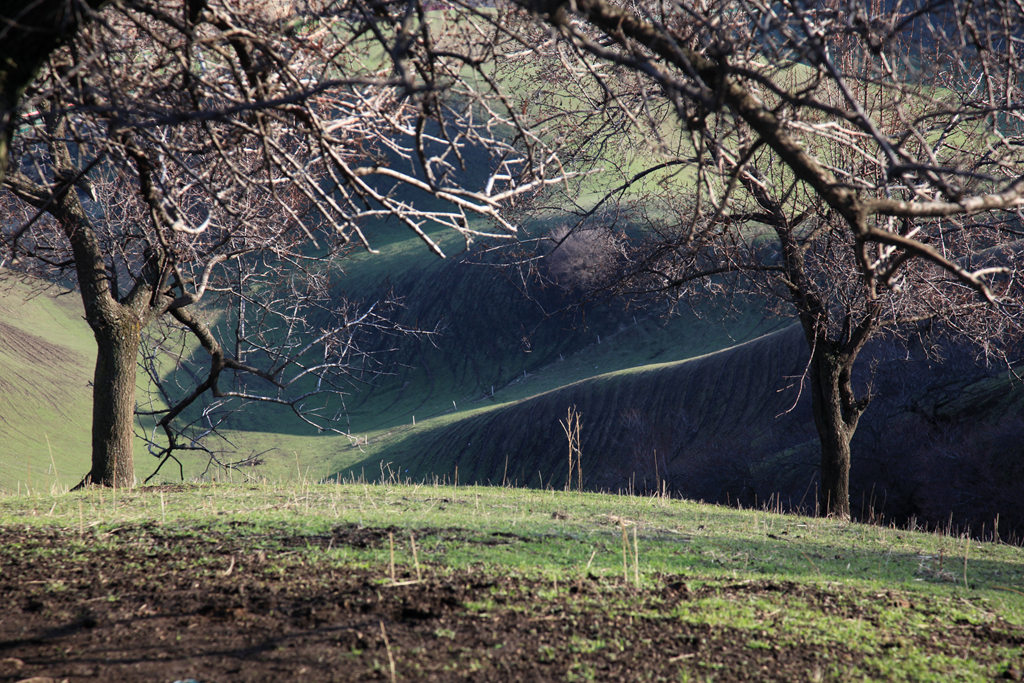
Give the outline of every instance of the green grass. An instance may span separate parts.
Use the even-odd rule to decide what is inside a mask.
[[[6,279],[0,288],[0,440],[0,491],[32,485],[46,490],[53,484],[59,488],[78,482],[82,473],[81,464],[75,462],[84,454],[88,464],[90,393],[88,385],[92,377],[95,354],[91,334],[81,317],[80,302],[73,293],[58,297],[56,287],[39,292],[38,285]]]
[[[37,491],[63,491],[78,483],[89,469],[91,442],[92,381],[96,352],[93,337],[84,319],[81,301],[77,293],[37,281],[17,278],[0,270],[0,392],[0,492]],[[136,477],[146,478],[156,462],[146,456],[144,442],[136,440]],[[191,463],[188,471],[191,477],[201,471],[201,463]],[[147,381],[140,371],[138,385],[141,399]]]
[[[279,563],[282,578],[295,563],[334,569],[352,567],[378,574],[381,587],[388,584],[391,547],[386,543],[361,548],[324,542],[340,524],[391,531],[396,562],[403,576],[416,576],[416,565],[431,575],[446,576],[462,572],[493,581],[467,609],[484,615],[519,602],[517,577],[541,582],[548,597],[568,597],[581,580],[589,579],[611,588],[573,598],[580,612],[620,610],[644,619],[673,619],[717,629],[731,629],[753,650],[812,644],[853,650],[882,678],[897,680],[986,680],[1010,662],[1020,662],[1019,642],[1024,635],[1024,554],[1019,548],[934,534],[753,511],[744,511],[663,498],[496,488],[355,484],[339,485],[202,485],[178,491],[87,491],[58,497],[44,494],[0,497],[0,527],[53,528],[65,541],[33,549],[3,548],[2,553],[46,553],[64,557],[69,566],[86,565],[94,554],[115,552],[119,545],[160,528],[164,543],[214,542],[226,534]],[[963,626],[1007,634],[983,652],[950,652],[943,657],[921,644]],[[572,642],[581,654],[615,646],[580,634]],[[665,584],[682,585],[687,600],[676,602],[659,599]],[[218,558],[206,565],[180,568],[196,575],[224,570]],[[625,573],[623,569],[623,528],[628,537]],[[825,673],[828,679],[852,673],[839,670]],[[408,536],[415,535],[417,552],[414,558]]]
[[[669,498],[494,487],[347,483],[342,485],[301,483],[285,484],[200,484],[169,490],[142,488],[127,490],[95,489],[60,495],[41,493],[0,496],[0,526],[21,525],[50,527],[96,536],[117,528],[156,522],[191,534],[245,523],[240,533],[258,535],[282,528],[295,537],[312,537],[345,522],[371,528],[394,526],[403,533],[423,531],[423,561],[455,569],[484,566],[554,577],[587,571],[608,576],[622,576],[622,527],[629,529],[629,582],[635,582],[632,530],[636,528],[642,585],[658,580],[660,574],[684,574],[693,582],[723,577],[739,581],[760,578],[905,591],[959,598],[962,610],[982,601],[1019,626],[1024,622],[1024,551],[1017,547],[931,533],[752,510],[742,510]],[[377,566],[387,559],[380,549],[345,550],[355,560]],[[522,543],[496,544],[474,542],[499,533],[514,534]],[[457,528],[465,543],[445,540],[445,534]],[[401,563],[413,562],[408,547],[398,551]]]
[[[418,481],[439,474],[452,481],[457,470],[463,483],[510,483],[539,486],[564,483],[567,474],[566,443],[559,424],[569,406],[576,406],[582,417],[583,472],[586,486],[607,489],[626,488],[632,474],[620,464],[636,453],[650,457],[650,450],[661,446],[664,457],[677,450],[679,440],[710,443],[736,430],[736,424],[769,424],[793,402],[792,396],[778,391],[779,378],[800,374],[798,330],[789,327],[733,347],[678,361],[624,367],[613,364],[605,373],[593,355],[586,357],[599,375],[574,382],[562,375],[551,390],[504,402],[440,416],[370,436],[365,460],[342,471],[341,476],[378,474],[381,461]],[[625,434],[623,425],[644,416],[667,416],[686,433],[665,434],[648,443],[644,434]],[[751,333],[770,324],[762,319],[758,325],[748,321]],[[539,371],[534,387],[543,388],[544,373]]]

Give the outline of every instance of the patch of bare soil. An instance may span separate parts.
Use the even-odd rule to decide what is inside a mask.
[[[377,571],[324,561],[308,563],[301,548],[386,545],[389,530],[339,526],[327,534],[289,540],[220,531],[189,536],[154,525],[141,525],[90,537],[88,545],[68,544],[78,533],[24,528],[0,528],[0,681],[16,681],[38,676],[59,680],[149,681],[410,680],[554,680],[577,677],[605,680],[678,679],[682,670],[723,680],[808,680],[842,669],[877,678],[855,650],[810,644],[778,645],[767,625],[763,633],[691,624],[664,615],[667,609],[712,590],[740,601],[781,592],[815,600],[825,610],[856,618],[859,606],[835,594],[805,595],[818,589],[780,582],[746,582],[691,590],[685,582],[667,576],[660,588],[637,593],[608,579],[585,578],[556,589],[548,582],[425,567],[422,582],[407,572],[393,584]],[[1016,632],[966,624],[950,627],[935,652],[972,651],[975,646],[1023,637]],[[752,634],[765,642],[752,648]]]

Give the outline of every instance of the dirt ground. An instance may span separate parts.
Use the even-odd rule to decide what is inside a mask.
[[[775,644],[771,630],[762,631],[763,646],[751,647],[751,631],[689,624],[658,614],[707,590],[734,600],[799,593],[846,617],[857,618],[857,603],[794,584],[749,581],[692,589],[684,582],[666,577],[660,589],[636,593],[608,578],[585,577],[563,586],[515,576],[496,578],[477,572],[425,568],[421,582],[406,570],[392,586],[379,569],[306,562],[300,549],[310,544],[363,547],[387,542],[387,531],[340,526],[329,536],[297,540],[290,554],[288,539],[280,538],[266,550],[253,547],[252,540],[227,534],[198,536],[186,544],[155,526],[138,526],[112,533],[73,553],[45,551],[66,541],[55,529],[0,528],[0,681],[32,679],[130,681],[433,680],[678,680],[683,672],[723,680],[823,680],[842,670],[875,679],[885,676],[864,663],[860,652],[838,646]],[[953,623],[939,638],[915,644],[944,655],[1013,640],[1024,646],[1019,630]],[[1009,678],[1021,677],[1012,666],[992,673]]]

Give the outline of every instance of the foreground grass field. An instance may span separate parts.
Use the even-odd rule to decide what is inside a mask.
[[[199,680],[515,679],[530,680],[705,680],[990,680],[997,677],[1019,678],[1024,670],[1024,554],[1019,548],[946,536],[709,506],[679,500],[515,489],[352,484],[269,486],[211,485],[0,497],[0,679]]]

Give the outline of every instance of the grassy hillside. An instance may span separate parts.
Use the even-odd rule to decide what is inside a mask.
[[[782,323],[763,318],[751,305],[744,314],[720,321],[712,307],[665,320],[606,311],[585,319],[543,317],[491,268],[433,258],[407,236],[391,235],[378,258],[362,254],[347,264],[345,284],[372,293],[388,282],[408,295],[406,315],[449,323],[434,345],[414,342],[393,355],[394,364],[370,385],[358,387],[348,401],[352,438],[312,434],[287,413],[257,407],[244,412],[223,439],[209,443],[223,463],[253,458],[260,464],[229,473],[210,467],[206,456],[185,457],[185,479],[277,481],[359,475],[376,480],[396,472],[420,479],[494,483],[563,487],[567,477],[567,443],[559,423],[572,405],[581,413],[584,486],[601,490],[668,490],[691,498],[754,505],[771,498],[812,510],[818,449],[804,391],[798,389],[806,348],[794,328],[759,337]],[[894,518],[946,523],[952,513],[959,524],[990,528],[999,514],[1004,531],[1022,528],[1019,499],[1023,389],[998,377],[975,377],[977,370],[952,357],[940,366],[895,348],[878,356],[872,385],[877,395],[858,432],[852,477],[854,513],[866,518],[882,513]],[[5,329],[0,337],[6,402],[0,416],[4,450],[0,462],[0,488],[46,490],[74,485],[88,468],[92,341],[73,296],[28,298],[26,287],[17,286],[3,298]],[[156,463],[139,443],[135,467],[140,480],[150,475]],[[172,463],[154,481],[168,483],[181,480]],[[916,434],[894,452],[891,434]],[[522,320],[533,321],[524,346]]]
[[[949,536],[717,507],[655,497],[614,496],[496,488],[298,484],[290,486],[205,486],[86,492],[63,496],[0,496],[0,676],[6,679],[94,677],[105,680],[431,679],[632,680],[855,680],[976,681],[1019,678],[1024,669],[1024,556],[1018,548]]]
[[[568,474],[567,441],[560,425],[571,405],[581,414],[584,487],[617,490],[633,485],[642,490],[659,488],[662,480],[678,491],[688,448],[731,447],[748,448],[772,429],[785,428],[794,439],[799,431],[811,438],[801,420],[772,421],[795,403],[797,392],[780,392],[788,377],[799,375],[801,366],[799,330],[791,326],[748,342],[688,360],[642,366],[609,372],[537,395],[462,414],[440,417],[417,424],[365,462],[339,474],[344,477],[356,472],[379,472],[377,461],[384,460],[404,475],[420,480],[437,473],[452,479],[457,467],[460,481],[467,483],[515,483],[542,487],[564,484]]]
[[[56,288],[41,290],[39,284],[5,279],[0,283],[0,491],[29,487],[46,491],[51,486],[65,487],[77,483],[88,468],[91,403],[89,383],[92,377],[95,354],[91,335],[81,315],[81,303],[74,294],[59,296]]]

